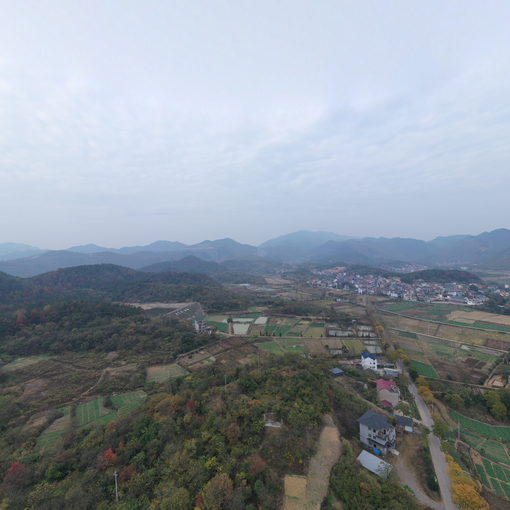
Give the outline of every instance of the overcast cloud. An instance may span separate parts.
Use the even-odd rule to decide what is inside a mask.
[[[440,234],[470,233],[510,226],[510,1],[475,1],[212,1],[39,1],[1,1],[0,42],[0,242],[15,241],[55,248],[90,242],[111,246],[145,243],[160,239],[196,242],[206,238],[232,237],[243,242],[258,243],[276,235],[300,229],[327,230],[359,236],[404,236],[428,239]]]

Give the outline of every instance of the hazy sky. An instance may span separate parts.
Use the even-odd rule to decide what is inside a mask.
[[[252,243],[298,229],[329,230],[352,235],[431,237],[456,233],[477,233],[510,224],[510,1],[372,1],[152,0],[20,1],[0,0],[0,242],[19,241],[54,248],[90,242],[111,246],[146,243],[160,238],[188,242],[224,237]]]

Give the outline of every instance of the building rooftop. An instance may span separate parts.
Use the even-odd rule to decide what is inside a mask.
[[[374,430],[387,429],[391,427],[391,424],[387,420],[386,416],[376,413],[372,411],[366,411],[358,420],[358,422]]]
[[[357,461],[364,467],[373,473],[383,478],[387,478],[392,468],[391,464],[386,462],[380,458],[364,450],[357,458]]]
[[[361,353],[361,357],[364,358],[370,358],[374,360],[377,360],[377,355],[372,353],[369,353],[368,351],[364,351]]]
[[[377,379],[376,382],[377,389],[378,391],[385,390],[389,390],[391,391],[398,386],[396,384],[394,381],[391,381],[383,379]]]
[[[397,425],[405,427],[405,426],[412,427],[414,426],[414,423],[412,419],[404,416],[397,416],[396,419],[396,423]]]

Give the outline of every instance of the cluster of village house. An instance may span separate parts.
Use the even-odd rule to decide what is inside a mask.
[[[372,411],[367,411],[358,419],[359,427],[359,439],[366,449],[356,458],[361,465],[381,477],[387,477],[391,469],[391,465],[382,459],[381,455],[387,455],[389,451],[396,454],[397,433],[414,432],[414,424],[412,419],[401,415],[395,415],[395,425],[391,424],[386,415]],[[375,381],[377,390],[377,400],[380,406],[394,412],[400,401],[400,392],[396,383],[392,380],[380,378]],[[366,351],[361,354],[360,368],[390,375],[382,371],[378,366],[377,355]],[[334,368],[330,371],[334,377],[343,376],[343,371],[339,368]],[[391,370],[396,375],[396,370]]]
[[[386,277],[368,274],[361,274],[350,271],[343,271],[332,274],[323,270],[319,277],[309,282],[312,286],[349,290],[368,295],[384,295],[394,299],[401,299],[407,301],[442,302],[470,305],[479,305],[485,303],[488,299],[486,294],[497,292],[509,293],[494,286],[476,284],[478,291],[464,283],[447,283],[443,284],[419,280],[412,283],[403,282],[399,276]]]

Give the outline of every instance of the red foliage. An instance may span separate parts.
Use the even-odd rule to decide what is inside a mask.
[[[11,484],[21,486],[27,485],[30,480],[30,473],[29,469],[20,462],[14,462],[8,469],[5,474],[4,481]]]
[[[187,410],[193,410],[195,406],[195,404],[194,400],[190,399],[189,399],[186,404],[186,406],[185,406]]]
[[[103,460],[106,466],[110,466],[116,463],[117,459],[117,454],[113,452],[112,448],[108,448],[103,454]]]
[[[264,460],[264,459],[259,456],[255,455],[250,460],[250,471],[252,475],[256,475],[262,471],[266,468],[267,464]]]
[[[195,508],[197,508],[202,509],[203,507],[204,499],[203,495],[199,495],[195,501]]]
[[[129,480],[136,472],[136,468],[132,465],[128,465],[121,470],[119,474],[119,482],[125,482]]]

